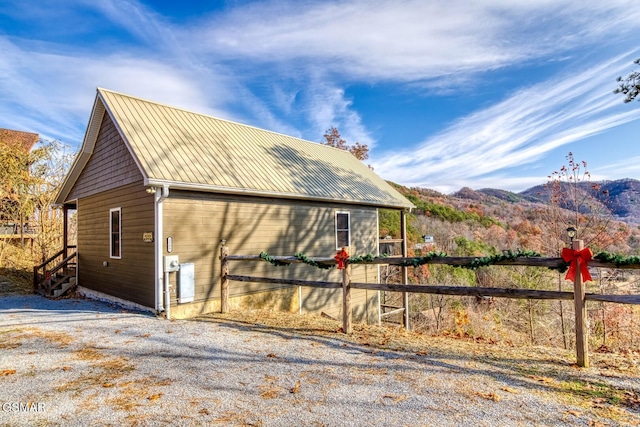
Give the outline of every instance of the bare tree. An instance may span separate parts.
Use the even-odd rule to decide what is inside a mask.
[[[368,159],[369,155],[369,147],[365,144],[361,144],[357,142],[350,146],[341,136],[339,130],[333,126],[326,130],[323,136],[325,139],[324,144],[332,147],[348,151],[354,155],[358,159],[362,161]]]

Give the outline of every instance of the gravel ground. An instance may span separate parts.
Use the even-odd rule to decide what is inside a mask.
[[[562,404],[540,392],[535,382],[519,380],[501,364],[471,362],[469,358],[453,356],[445,358],[398,351],[382,351],[334,337],[308,335],[282,329],[276,330],[258,325],[205,318],[186,321],[168,321],[146,314],[127,311],[99,302],[79,299],[48,300],[39,296],[0,296],[0,425],[15,426],[159,425],[340,426],[581,426],[620,425],[610,420],[599,420],[583,408]]]

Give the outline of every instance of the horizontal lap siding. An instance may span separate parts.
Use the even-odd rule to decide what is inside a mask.
[[[258,254],[263,251],[273,255],[290,255],[301,252],[310,257],[319,256],[325,257],[335,255],[335,211],[349,211],[351,215],[352,245],[351,250],[353,254],[376,253],[377,237],[377,214],[374,208],[319,203],[290,200],[217,195],[204,195],[192,192],[172,191],[163,208],[165,237],[171,236],[173,241],[173,254],[179,255],[180,263],[191,262],[195,263],[195,301],[201,301],[220,297],[219,262],[220,239],[226,239],[230,254]],[[341,281],[341,273],[334,269],[326,271],[305,265],[293,265],[286,267],[277,267],[265,262],[231,262],[231,274],[333,281]],[[342,303],[341,290],[336,291],[305,288],[303,294],[303,311],[317,312],[322,311],[335,315],[340,313]],[[255,283],[231,282],[230,295],[236,296],[283,287],[279,285]],[[353,290],[352,303],[361,307],[359,316],[374,309],[371,302],[378,293]],[[353,266],[352,281],[377,282],[377,268],[373,266]],[[368,299],[369,305],[365,310]]]
[[[149,307],[155,307],[154,270],[154,243],[143,242],[143,233],[154,231],[154,207],[153,196],[146,193],[142,181],[83,199],[78,200],[78,282],[81,286],[134,302]],[[121,259],[110,259],[109,239],[109,229],[110,209],[121,207],[122,245]],[[108,266],[102,266],[106,260]]]

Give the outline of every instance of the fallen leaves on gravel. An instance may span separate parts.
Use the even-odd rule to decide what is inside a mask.
[[[260,397],[264,399],[273,399],[277,397],[282,393],[283,389],[279,386],[274,383],[280,379],[276,376],[265,375],[266,384],[259,386],[259,388],[261,391]]]
[[[533,375],[527,375],[527,377],[536,381],[541,382],[547,384],[551,384],[555,382],[555,380],[551,378],[541,376]]]
[[[493,401],[498,402],[501,400],[501,396],[496,393],[492,392],[487,393],[481,392],[474,393],[478,396],[488,400],[492,400]]]
[[[399,403],[399,402],[407,399],[407,395],[404,394],[400,395],[388,394],[383,396],[383,399],[389,399],[391,400],[393,404],[395,404]]]
[[[520,391],[517,390],[509,387],[504,386],[506,387],[502,387],[501,390],[504,391],[514,394],[520,394]]]

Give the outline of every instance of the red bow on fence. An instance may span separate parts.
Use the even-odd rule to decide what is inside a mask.
[[[343,247],[336,255],[334,258],[337,262],[337,268],[341,270],[345,268],[347,260],[348,260],[349,256],[345,249]]]
[[[593,280],[588,269],[587,263],[592,260],[593,253],[588,247],[581,250],[574,250],[570,248],[563,248],[562,253],[562,257],[565,262],[571,262],[565,278],[567,280],[575,280],[576,267],[577,261],[580,260],[580,271],[584,282]]]

